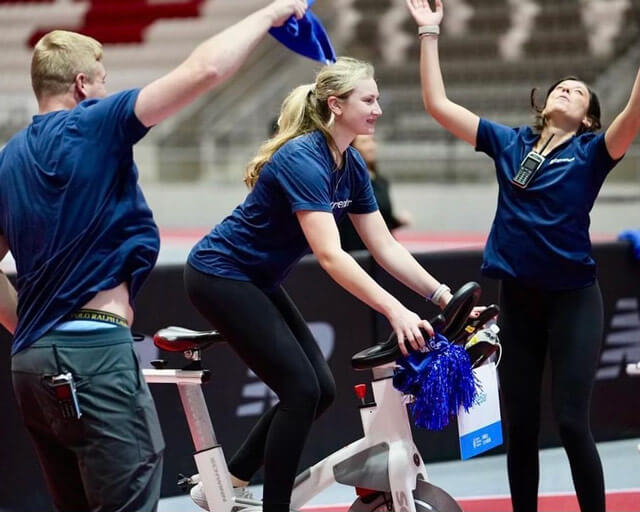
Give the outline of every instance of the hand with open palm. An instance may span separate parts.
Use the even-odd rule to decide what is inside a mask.
[[[428,1],[429,0],[406,0],[409,11],[415,20],[418,26],[431,25],[440,25],[443,17],[443,7],[442,0],[435,0],[435,10],[432,10]]]

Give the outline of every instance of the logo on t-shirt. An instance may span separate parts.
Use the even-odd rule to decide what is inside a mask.
[[[348,199],[344,200],[331,202],[331,206],[332,210],[335,209],[339,209],[346,208],[352,203],[352,199]]]
[[[574,161],[575,159],[575,157],[571,157],[573,158],[555,158],[549,162],[549,164],[560,163],[569,163]]]

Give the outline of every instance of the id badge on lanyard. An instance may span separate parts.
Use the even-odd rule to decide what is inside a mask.
[[[545,160],[545,158],[542,154],[552,139],[554,135],[553,133],[544,145],[539,153],[533,150],[528,153],[522,161],[518,171],[511,181],[514,185],[525,190],[532,181]]]
[[[518,171],[512,180],[512,183],[518,187],[524,189],[529,185],[544,162],[546,158],[532,150],[526,156],[522,162]]]

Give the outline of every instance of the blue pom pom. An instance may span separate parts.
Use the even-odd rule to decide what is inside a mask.
[[[456,415],[461,405],[466,411],[472,406],[477,394],[476,383],[471,366],[471,362],[468,355],[462,346],[452,344],[439,333],[428,341],[429,351],[412,353],[406,358],[401,358],[397,361],[398,367],[394,373],[393,384],[400,391],[414,396],[415,400],[409,407],[416,426],[432,430],[441,430],[448,425],[451,417]]]

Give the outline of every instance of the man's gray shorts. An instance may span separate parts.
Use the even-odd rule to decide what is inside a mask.
[[[64,512],[151,512],[156,510],[160,492],[164,443],[155,407],[134,352],[130,330],[121,326],[89,332],[51,332],[11,358],[14,389],[25,424],[33,440],[56,510]],[[76,383],[79,404],[82,415],[80,419],[63,419],[56,399],[47,383],[49,377],[61,372],[71,372]]]

